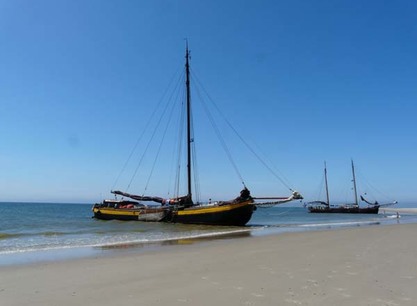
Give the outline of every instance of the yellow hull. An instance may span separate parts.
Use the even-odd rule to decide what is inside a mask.
[[[165,208],[155,208],[151,209],[145,208],[140,208],[128,209],[124,208],[102,207],[96,204],[93,208],[94,217],[98,219],[107,220],[128,220],[145,221],[166,222],[192,224],[225,225],[231,225],[244,226],[250,219],[253,212],[256,208],[252,200],[239,203],[226,203],[207,206],[196,206],[187,208],[183,208],[176,210],[175,207]]]

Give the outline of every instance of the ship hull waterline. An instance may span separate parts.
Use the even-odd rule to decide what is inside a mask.
[[[309,210],[310,213],[339,213],[360,214],[378,214],[379,210],[379,207],[330,207],[332,208],[324,207],[319,208],[315,207],[310,207]]]
[[[178,210],[161,208],[149,209],[126,209],[93,207],[94,218],[105,220],[138,221],[159,222],[190,224],[244,226],[251,218],[253,212],[256,208],[252,201],[246,201],[241,203],[225,204],[221,205],[203,206],[192,207]]]

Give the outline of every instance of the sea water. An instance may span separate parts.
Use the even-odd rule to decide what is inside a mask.
[[[301,205],[297,207],[285,205],[271,208],[258,208],[254,213],[249,223],[244,227],[191,225],[148,222],[122,221],[113,220],[109,221],[99,220],[92,218],[91,205],[83,204],[39,203],[0,203],[0,265],[27,263],[43,260],[89,256],[93,256],[118,250],[134,249],[159,246],[165,244],[176,244],[197,239],[211,239],[223,237],[253,236],[285,232],[323,229],[327,230],[343,227],[379,225],[397,223],[417,223],[417,215],[402,215],[399,220],[392,215],[384,215],[382,207],[378,215],[354,214],[311,214]]]

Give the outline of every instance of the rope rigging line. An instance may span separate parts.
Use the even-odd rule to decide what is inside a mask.
[[[156,154],[152,165],[151,170],[146,183],[145,185],[145,189],[143,190],[147,190],[148,186],[154,171],[155,167],[157,161],[163,145],[168,128],[170,124],[171,118],[173,118],[172,114],[173,114],[175,106],[174,102],[173,105],[171,107],[170,115],[167,117],[169,118],[166,122],[164,131],[158,147],[157,154]]]
[[[283,178],[276,174],[272,168],[266,163],[244,139],[237,131],[227,119],[220,110],[216,103],[213,100],[205,89],[204,87],[192,71],[194,77],[199,85],[207,96],[209,100],[213,105],[214,107],[229,127],[236,135],[242,142],[247,148],[258,160],[258,161],[262,163],[267,170],[269,170],[272,175],[276,178],[287,188],[292,192],[294,192],[294,190],[285,182]]]
[[[194,172],[193,174],[194,178],[195,196],[196,201],[198,204],[201,200],[201,191],[199,175],[198,164],[197,159],[195,154],[193,154],[193,166]],[[192,146],[192,148],[193,152],[196,152],[195,146]]]
[[[185,114],[186,109],[185,105],[186,101],[186,93],[185,88],[182,91],[182,98],[177,100],[181,101],[181,113],[179,123],[177,147],[177,162],[175,163],[176,167],[175,183],[174,188],[174,193],[177,198],[180,194],[181,171],[182,165],[182,158],[184,158],[183,153],[182,155],[184,144],[184,133],[186,125]],[[195,152],[195,145],[193,140],[191,148],[192,150],[192,159],[194,183],[195,198],[198,199],[200,198],[200,188],[198,174],[198,167],[197,160]],[[192,111],[191,113],[191,134],[193,139],[194,132],[193,127],[194,126],[193,122]],[[185,73],[182,74],[182,83],[186,82],[185,81]]]
[[[359,168],[355,165],[356,175],[360,177],[362,181],[366,185],[370,188],[372,189],[386,199],[389,199],[390,201],[394,201],[393,200],[391,197],[384,193],[373,185],[367,179],[363,174]],[[375,200],[377,199],[372,195],[371,195],[374,199]],[[367,192],[364,192],[365,195],[367,195]]]
[[[181,162],[182,151],[183,147],[183,141],[181,141],[183,138],[185,127],[184,123],[185,121],[185,108],[184,104],[186,93],[184,88],[182,91],[182,97],[180,101],[182,102],[179,122],[177,123],[179,128],[178,127],[177,148],[177,162],[172,164],[176,165],[175,173],[174,188],[174,193],[175,197],[179,197],[180,192],[179,190],[180,186]],[[183,72],[182,78],[182,82],[184,82],[185,76]]]
[[[251,152],[253,151],[253,153],[261,163],[265,164],[265,166],[277,179],[281,181],[283,185],[291,191],[295,191],[293,189],[289,187],[291,185],[288,180],[280,170],[276,167],[268,156],[262,151],[260,146],[255,143],[257,142],[254,143],[258,151],[262,154],[264,158],[262,158],[257,154],[255,150],[252,149],[250,145],[241,137],[237,131],[235,131],[235,132],[241,140],[241,141],[245,143],[245,144]],[[229,126],[233,129],[234,129],[231,123],[227,122]],[[269,164],[269,165],[265,162],[263,162],[265,158]],[[277,174],[275,173],[279,173],[279,175]]]
[[[193,116],[191,116],[191,135],[193,135],[193,140],[191,146],[192,154],[193,174],[194,179],[195,197],[197,203],[200,202],[201,196],[199,174],[197,158],[196,149],[194,138],[194,129]]]
[[[156,122],[156,126],[153,131],[149,140],[142,155],[136,168],[132,176],[126,189],[126,190],[130,190],[129,189],[133,180],[136,176],[139,169],[144,159],[144,158],[150,147],[151,142],[152,143],[157,131],[158,131],[157,127],[161,125],[160,124],[166,113],[169,106],[169,104],[173,99],[172,100],[173,92],[165,105],[161,114],[158,121]],[[179,82],[177,82],[177,84],[174,89],[179,87]]]
[[[324,173],[323,173],[321,178],[319,186],[317,196],[318,194],[317,199],[321,199],[323,194],[324,188],[325,177]]]
[[[176,72],[174,73],[169,82],[168,85],[159,101],[153,111],[151,115],[145,125],[145,129],[142,132],[138,138],[127,159],[124,164],[115,181],[111,189],[111,190],[115,189],[115,187],[118,183],[120,178],[126,169],[133,155],[146,132],[148,127],[149,127],[158,110],[161,106],[165,96],[167,95],[169,89],[176,78],[176,77],[181,69],[177,68]]]
[[[176,161],[180,153],[176,153],[181,151],[181,142],[177,140],[181,138],[177,137],[179,138],[174,137],[174,139],[177,139],[173,147],[174,148],[172,152],[170,165],[174,165],[170,168],[169,174],[169,178],[168,182],[172,182],[172,177],[174,172],[176,175],[176,165],[180,163]],[[173,126],[172,130],[180,132],[179,133],[180,136],[182,134],[181,129],[182,127],[180,123],[183,120],[179,120],[184,116],[182,107],[181,109],[180,107],[180,116],[175,116],[171,115],[170,118],[176,118],[178,119],[173,121],[176,121],[171,125]],[[169,184],[167,185],[168,187],[167,193],[170,198],[171,196],[171,187],[173,187],[173,193],[172,193],[174,197],[178,197],[179,193],[176,190],[176,186],[177,178],[175,175],[174,181],[174,185],[172,186]],[[180,90],[178,90],[177,96],[174,101],[181,101],[182,100],[178,97],[182,95],[181,94]],[[172,113],[175,112],[173,108]],[[175,103],[176,106],[176,102]]]
[[[245,183],[241,174],[235,162],[227,145],[224,139],[221,134],[219,129],[212,115],[207,106],[200,92],[197,87],[197,93],[199,96],[201,100],[203,107],[204,110],[216,134],[216,135],[220,142],[227,156],[235,171],[244,187],[246,187]]]
[[[194,128],[194,118],[192,110],[190,115],[191,141],[191,153],[192,161],[191,159],[193,173],[192,173],[194,180],[194,188],[195,198],[197,203],[200,202],[201,194],[200,189],[200,185],[199,174],[197,158],[196,149],[194,138],[195,133]],[[193,104],[191,103],[190,107],[192,108]]]
[[[186,121],[185,117],[186,113],[186,92],[185,87],[182,92],[181,105],[181,114],[179,124],[178,145],[176,169],[175,187],[174,188],[177,196],[180,196],[181,170],[184,156],[183,155],[183,148],[185,143],[184,139],[184,132],[186,128]],[[197,172],[196,157],[194,149],[194,141],[191,146],[192,152],[192,163],[193,167],[194,182],[195,186],[194,187],[195,195],[198,196],[199,194],[199,188],[196,173]],[[194,135],[193,126],[192,119],[193,121],[192,112],[191,113],[191,136]],[[182,82],[185,83],[185,71],[183,74],[183,78]],[[187,180],[187,178],[184,179]]]

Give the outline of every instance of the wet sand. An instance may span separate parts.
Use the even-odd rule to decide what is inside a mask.
[[[417,208],[404,208],[386,207],[388,208],[381,207],[379,211],[379,212],[383,214],[385,213],[389,214],[390,213],[394,213],[394,214],[398,212],[400,215],[403,214],[411,214],[413,215],[417,214]]]
[[[417,242],[416,236],[417,224],[400,224],[394,225],[349,228],[327,231],[288,233],[269,236],[239,238],[163,247],[145,252],[121,252],[117,255],[15,266],[0,267],[0,305],[60,305],[242,305],[415,305],[417,298],[417,262],[416,258]]]

